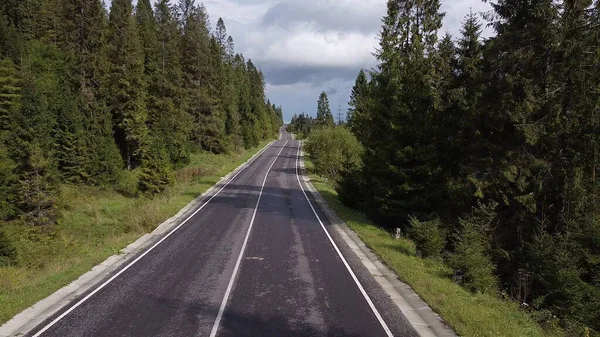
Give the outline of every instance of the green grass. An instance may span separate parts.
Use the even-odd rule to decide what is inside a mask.
[[[452,281],[452,272],[441,260],[417,258],[414,242],[404,238],[397,240],[388,232],[374,225],[362,214],[343,205],[338,198],[335,190],[322,178],[313,174],[309,174],[312,183],[333,209],[359,236],[372,251],[405,282],[411,286],[419,295],[437,313],[461,336],[521,337],[563,336],[562,332],[556,327],[544,329],[530,317],[528,313],[521,309],[517,303],[491,295],[477,294],[470,293]],[[311,172],[312,164],[307,158],[306,164],[309,173]]]
[[[119,253],[122,249],[142,235],[151,231],[217,182],[225,175],[233,170],[263,147],[268,142],[263,142],[259,147],[246,151],[224,155],[216,155],[209,153],[194,154],[189,165],[177,171],[176,183],[165,192],[153,199],[133,196],[125,192],[135,186],[136,172],[125,173],[119,186],[120,194],[113,189],[64,185],[61,189],[59,204],[61,216],[57,224],[49,228],[35,228],[14,224],[3,224],[2,228],[17,249],[17,266],[0,267],[0,325],[16,314],[71,282],[110,256]]]

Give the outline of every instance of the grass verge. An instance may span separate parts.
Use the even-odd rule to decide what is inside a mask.
[[[246,151],[224,155],[217,155],[205,152],[192,155],[190,164],[176,172],[176,183],[162,194],[153,199],[133,196],[126,192],[136,185],[135,173],[125,173],[124,182],[115,189],[65,185],[61,187],[59,206],[61,216],[57,224],[49,228],[35,228],[12,224],[3,224],[2,228],[17,250],[17,266],[0,266],[0,324],[4,323],[16,314],[63,287],[112,255],[117,254],[125,247],[142,235],[151,231],[217,182],[225,175],[247,160],[267,143],[266,141],[257,147]]]
[[[312,163],[306,158],[306,166],[312,183],[332,208],[382,261],[389,267],[425,301],[461,336],[520,337],[529,337],[560,336],[565,335],[555,326],[543,328],[531,318],[527,312],[521,309],[517,303],[491,295],[475,294],[467,291],[452,281],[452,272],[441,260],[427,259],[417,257],[414,243],[405,238],[397,240],[388,232],[374,225],[361,213],[342,204],[332,186],[322,178],[312,173]]]

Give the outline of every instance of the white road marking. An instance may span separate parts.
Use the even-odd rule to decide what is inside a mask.
[[[218,331],[222,317],[230,295],[237,274],[240,266],[243,255],[244,254],[257,212],[262,195],[265,184],[269,173],[274,165],[276,161],[288,142],[288,139],[286,141],[266,172],[260,191],[259,195],[245,238],[228,285],[223,299],[217,316],[214,322],[210,335],[210,337],[215,337]]]
[[[300,180],[299,172],[298,171],[299,164],[300,144],[298,147],[296,162],[296,177],[302,191],[309,205],[321,226],[326,235],[346,268],[365,299],[379,322],[386,333],[388,337],[394,337],[391,331],[383,319],[381,315],[374,305],[374,304],[344,257],[336,244],[326,229],[323,223],[312,204],[305,191]]]
[[[152,246],[138,257],[122,269],[117,273],[75,304],[36,333],[31,337],[38,337],[82,304],[127,270],[145,256],[176,231],[201,210],[214,198],[244,170],[255,161],[268,149],[276,142],[272,142],[269,146],[259,152],[257,156],[243,167],[222,187],[193,213],[170,232]]]

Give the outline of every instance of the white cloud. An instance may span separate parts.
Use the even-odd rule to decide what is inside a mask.
[[[265,62],[276,61],[280,63],[304,66],[355,67],[371,63],[373,59],[371,53],[372,47],[377,43],[375,35],[370,36],[357,33],[346,33],[335,31],[318,32],[313,25],[299,24],[295,30],[276,42],[266,45],[258,57]],[[280,34],[272,34],[272,38]]]

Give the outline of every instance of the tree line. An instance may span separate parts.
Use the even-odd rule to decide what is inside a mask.
[[[299,139],[307,138],[313,128],[333,127],[335,124],[333,116],[331,112],[329,101],[327,94],[323,91],[319,96],[317,103],[317,113],[316,118],[314,118],[304,112],[299,115],[295,113],[287,127],[288,131],[296,134]]]
[[[600,332],[600,190],[600,1],[584,0],[498,0],[483,17],[496,33],[494,37],[482,39],[482,21],[472,12],[465,17],[459,37],[455,38],[447,34],[437,39],[443,16],[439,0],[389,0],[380,35],[380,44],[376,54],[379,65],[371,71],[360,71],[352,91],[347,126],[362,145],[360,164],[351,155],[340,164],[341,172],[335,182],[340,198],[348,205],[362,210],[379,224],[390,229],[399,228],[414,240],[421,254],[444,259],[454,271],[453,278],[469,290],[507,296],[535,310],[540,322],[558,322],[569,328]]]
[[[56,218],[56,201],[59,183],[98,185],[113,185],[124,170],[139,169],[139,192],[149,195],[159,193],[173,182],[173,170],[186,164],[193,152],[201,150],[222,153],[257,146],[260,141],[274,136],[282,122],[282,109],[266,101],[264,76],[253,63],[234,51],[234,40],[228,34],[223,20],[219,19],[212,31],[205,5],[195,5],[193,0],[181,0],[175,5],[168,0],[159,0],[153,8],[150,0],[139,0],[134,8],[131,0],[113,0],[109,12],[101,0],[3,0],[0,4],[0,220],[21,219],[32,225],[52,224]]]

